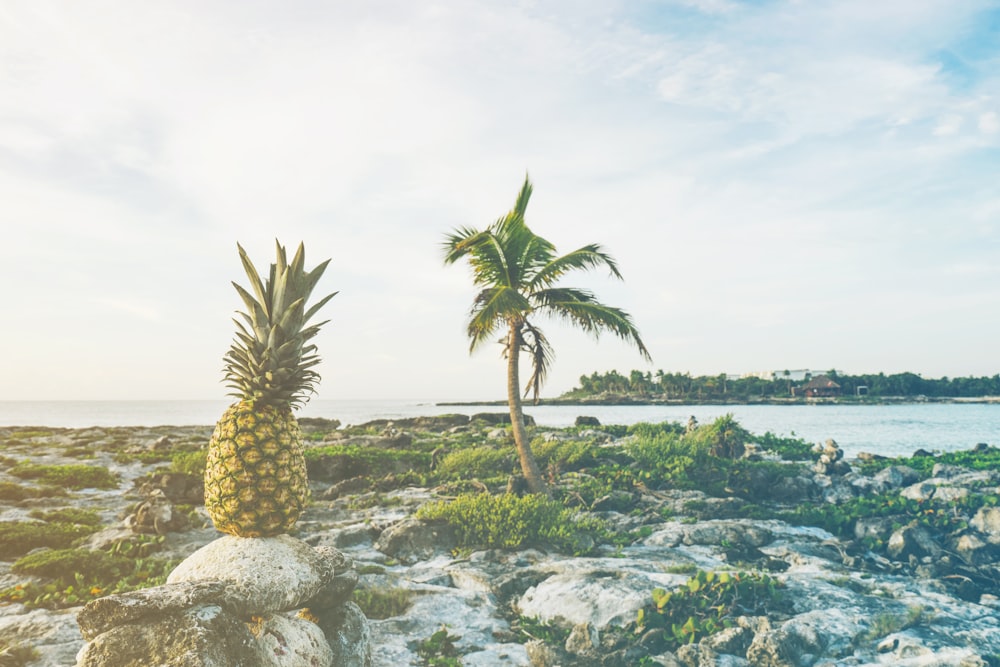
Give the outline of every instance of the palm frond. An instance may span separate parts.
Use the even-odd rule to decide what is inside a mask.
[[[523,321],[521,332],[521,344],[524,350],[530,355],[532,362],[532,373],[525,389],[525,398],[530,394],[537,405],[541,386],[547,377],[548,371],[554,356],[554,351],[542,331],[527,321]]]
[[[533,277],[529,289],[535,289],[554,284],[557,280],[568,272],[574,270],[591,270],[604,266],[608,268],[611,275],[618,279],[623,279],[614,259],[598,244],[589,244],[571,252],[550,260],[545,266],[541,267]]]
[[[483,289],[475,298],[471,311],[471,315],[467,328],[467,333],[470,339],[470,352],[474,350],[481,344],[492,337],[500,327],[513,317],[519,317],[525,310],[530,310],[531,306],[527,299],[516,290],[505,286]]]
[[[647,360],[652,359],[630,315],[624,310],[603,304],[597,301],[592,293],[586,290],[571,288],[552,288],[533,293],[532,300],[536,311],[543,312],[568,321],[597,338],[602,332],[609,332],[627,342],[634,344],[642,356]]]

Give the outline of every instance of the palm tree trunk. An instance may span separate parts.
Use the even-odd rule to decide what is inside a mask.
[[[520,462],[522,471],[531,492],[551,496],[531,449],[524,423],[522,403],[520,394],[519,367],[519,355],[521,343],[520,336],[520,325],[516,322],[512,322],[509,327],[507,346],[508,374],[508,381],[507,386],[510,415],[514,439]]]

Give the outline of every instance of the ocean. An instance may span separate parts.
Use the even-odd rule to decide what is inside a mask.
[[[686,423],[692,415],[703,424],[730,412],[742,426],[752,432],[798,437],[810,442],[836,441],[849,457],[863,451],[889,456],[909,455],[919,448],[934,451],[966,450],[981,442],[1000,447],[1000,404],[960,403],[956,404],[918,403],[895,405],[743,405],[634,406],[525,406],[525,411],[541,426],[561,427],[572,425],[578,415],[596,416],[602,424],[673,421]],[[109,426],[210,425],[216,421],[229,402],[218,401],[0,401],[0,426],[41,426],[79,428]],[[393,419],[451,413],[506,412],[505,406],[493,405],[445,406],[434,400],[313,400],[298,415],[336,419],[345,425],[359,424],[375,419]]]

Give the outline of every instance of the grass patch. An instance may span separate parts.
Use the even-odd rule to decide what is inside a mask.
[[[116,488],[119,480],[118,475],[101,466],[92,466],[83,464],[51,465],[35,464],[24,462],[15,466],[9,470],[10,474],[23,479],[32,479],[44,484],[50,484],[76,490],[87,488],[110,489]]]
[[[48,485],[35,486],[37,485],[27,486],[12,482],[0,481],[0,500],[13,502],[17,502],[28,499],[48,497],[64,497],[68,495],[65,489]]]
[[[0,603],[22,603],[28,608],[58,609],[76,606],[105,595],[121,593],[162,584],[180,561],[145,557],[136,558],[115,548],[108,551],[95,551],[80,549],[54,549],[28,555],[15,562],[10,570],[14,573],[41,579],[20,584],[0,592]]]
[[[0,559],[7,560],[21,556],[36,548],[45,547],[56,549],[67,548],[78,539],[97,531],[97,526],[62,523],[28,522],[0,522]]]
[[[30,512],[29,517],[50,523],[57,523],[74,524],[88,526],[99,526],[101,523],[101,519],[97,511],[77,508],[68,507],[59,509],[46,511],[38,510],[34,510]]]
[[[598,519],[582,515],[540,495],[517,496],[512,494],[493,495],[487,494],[466,494],[449,501],[440,501],[421,506],[416,517],[427,520],[441,520],[455,528],[460,547],[515,549],[528,545],[551,546],[563,552],[576,554],[589,551],[599,539],[610,537],[607,525]]]

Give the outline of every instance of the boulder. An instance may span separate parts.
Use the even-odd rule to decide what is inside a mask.
[[[202,476],[176,472],[154,474],[140,482],[138,492],[144,496],[152,496],[157,489],[171,502],[179,504],[198,505],[204,504],[204,484]]]
[[[929,481],[918,482],[903,489],[900,493],[902,497],[920,502],[930,500],[934,495],[938,487],[933,481]]]
[[[585,416],[581,415],[576,417],[575,422],[575,426],[601,426],[600,422],[598,418],[591,416]]]
[[[0,650],[0,665],[72,665],[82,643],[81,633],[74,619],[74,612],[70,610],[55,611],[42,609],[25,610],[23,614],[18,612],[18,605],[5,605],[0,612],[0,645],[13,649],[20,647],[30,647],[37,653],[37,659],[28,663],[22,663],[13,656],[14,650]]]
[[[180,611],[171,611],[142,623],[121,625],[99,635],[83,647],[77,657],[77,667],[148,667],[152,665],[169,665],[173,667],[230,667],[234,665],[278,665],[257,641],[246,624],[239,618],[216,605],[203,605]]]
[[[336,667],[372,667],[371,631],[368,621],[358,606],[351,601],[340,606],[318,612],[318,625],[322,629],[332,653],[332,665]]]
[[[719,520],[721,521],[706,521],[684,526],[681,541],[684,545],[710,545],[717,546],[722,545],[759,547],[767,545],[774,540],[774,535],[770,530],[753,522],[731,521]]]
[[[256,642],[271,660],[267,663],[282,667],[341,667],[340,663],[334,663],[334,653],[326,636],[318,624],[312,620],[297,616],[288,616],[279,614],[267,618],[254,632]]]
[[[952,549],[965,563],[975,566],[988,564],[994,562],[998,550],[996,545],[987,543],[974,533],[968,533],[958,537],[954,541]]]
[[[920,480],[920,474],[911,467],[903,465],[894,465],[885,468],[873,475],[872,479],[883,484],[889,489],[896,489],[913,484]]]
[[[915,521],[911,521],[909,524],[893,532],[887,543],[887,550],[890,556],[898,560],[904,560],[910,556],[921,558],[927,556],[935,557],[940,555],[942,550],[936,541],[933,534],[926,528],[920,525]]]
[[[264,538],[245,538],[225,536],[201,548],[185,560],[168,576],[167,583],[213,579],[225,581],[234,595],[237,614],[244,617],[266,615],[300,607],[305,601],[315,596],[334,576],[334,565],[330,558],[302,541],[286,535]]]
[[[125,522],[134,533],[163,535],[169,532],[175,532],[185,529],[188,524],[186,515],[176,511],[173,505],[163,492],[158,489],[154,489],[148,499],[138,505],[135,512],[126,518]]]
[[[411,564],[420,560],[426,560],[439,553],[447,552],[456,547],[458,543],[454,528],[444,523],[433,523],[411,518],[396,523],[384,530],[375,542],[375,549],[402,562]]]
[[[202,580],[171,584],[103,597],[87,603],[76,617],[83,637],[89,641],[117,626],[142,623],[147,620],[181,613],[189,608],[203,606],[231,607],[226,583],[219,580]]]
[[[550,576],[526,591],[515,604],[522,615],[538,617],[541,621],[552,621],[570,625],[588,623],[599,631],[612,626],[621,626],[635,619],[637,611],[649,601],[650,591],[663,583],[651,577],[637,572],[614,571],[584,567]]]
[[[970,522],[970,526],[986,536],[988,542],[992,544],[1000,544],[1000,507],[982,507],[977,512]]]

